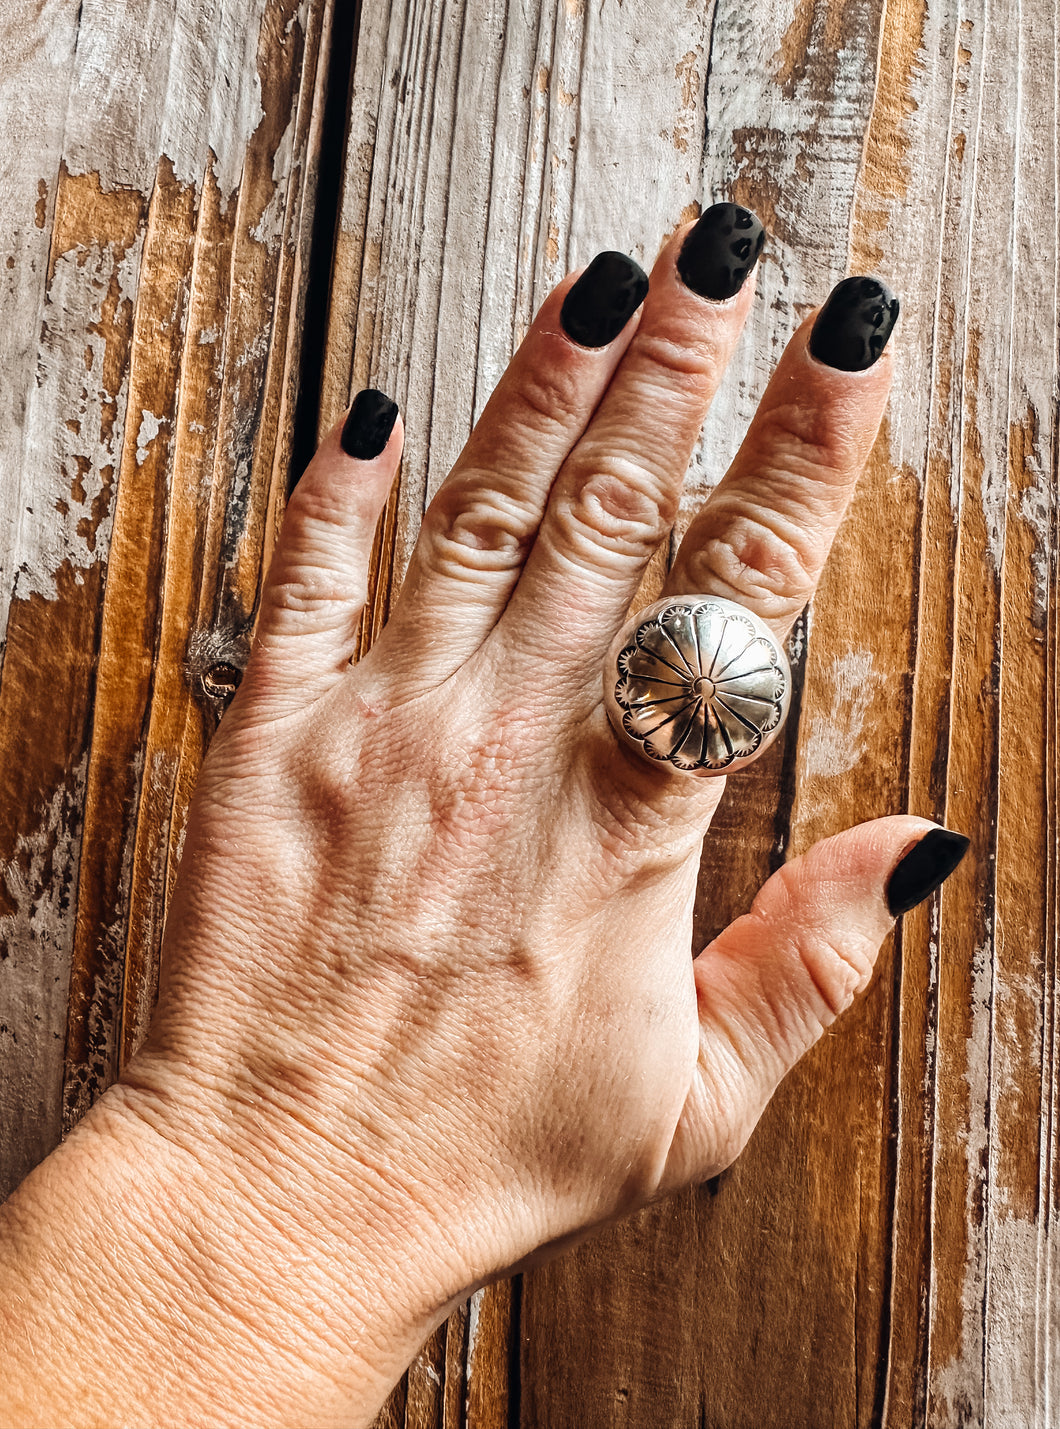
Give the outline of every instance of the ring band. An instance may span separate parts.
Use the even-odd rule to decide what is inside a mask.
[[[737,772],[758,757],[779,734],[790,706],[791,674],[785,652],[763,621],[740,605],[718,597],[696,595],[660,600],[637,614],[615,638],[605,665],[605,700],[609,717],[621,742],[644,757],[678,771],[705,777]]]

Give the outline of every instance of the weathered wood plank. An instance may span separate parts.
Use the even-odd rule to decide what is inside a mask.
[[[399,398],[409,427],[402,476],[380,528],[364,643],[379,629],[423,512],[546,290],[569,268],[614,245],[650,264],[662,236],[712,198],[730,194],[760,211],[772,230],[752,321],[690,469],[680,526],[724,470],[781,346],[801,316],[845,270],[879,270],[903,296],[896,391],[885,429],[813,610],[793,636],[800,696],[783,745],[729,787],[704,864],[695,920],[700,942],[742,910],[777,860],[848,822],[907,807],[972,833],[974,852],[939,900],[907,917],[868,996],[786,1084],[735,1168],[513,1284],[484,1290],[428,1343],[378,1422],[413,1429],[526,1425],[1029,1425],[1056,1419],[1057,751],[1057,309],[1055,7],[1027,0],[1013,13],[982,5],[770,0],[751,11],[730,3],[404,1],[360,13],[320,413],[323,428],[367,381]],[[41,95],[39,114],[0,99],[12,158],[2,170],[0,537],[0,1181],[15,1182],[82,1111],[136,1043],[149,1016],[162,915],[196,768],[240,663],[289,474],[318,159],[332,9],[322,0],[115,9],[99,0],[39,0],[31,17],[0,0],[10,93]]]
[[[208,736],[246,649],[262,568],[286,489],[317,159],[331,0],[252,0],[252,4],[180,5],[171,0],[142,9],[48,1],[30,18],[12,4],[0,4],[0,32],[14,53],[17,79],[2,112],[28,142],[0,175],[0,200],[12,234],[1,293],[5,378],[0,440],[6,480],[0,495],[0,904],[0,1023],[4,1060],[0,1181],[6,1191],[47,1151],[114,1076],[146,1028],[154,992],[162,916],[190,788]],[[27,131],[20,96],[29,93],[46,117],[37,134]]]

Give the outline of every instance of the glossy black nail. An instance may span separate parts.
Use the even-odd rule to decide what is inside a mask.
[[[826,365],[843,371],[858,371],[870,368],[882,354],[899,314],[899,300],[881,280],[864,276],[854,276],[842,280],[832,291],[817,317],[810,337],[809,348],[813,356]]]
[[[395,402],[378,389],[365,389],[358,393],[352,405],[341,434],[341,445],[346,454],[360,460],[370,460],[380,455],[387,445],[395,424],[399,409]]]
[[[897,917],[922,902],[940,886],[958,866],[968,849],[970,840],[962,834],[940,827],[931,830],[911,849],[901,859],[890,876],[886,891],[887,905],[892,916]]]
[[[601,348],[615,339],[644,300],[648,290],[648,278],[638,264],[623,253],[606,251],[597,255],[567,293],[562,306],[560,320],[565,332],[576,342],[584,347]]]
[[[740,290],[758,258],[765,240],[765,229],[753,212],[734,203],[722,202],[713,205],[705,211],[686,237],[677,260],[677,271],[684,284],[699,295],[715,301],[731,298]]]

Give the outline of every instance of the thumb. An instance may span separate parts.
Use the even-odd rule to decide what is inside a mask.
[[[244,683],[253,686],[255,699],[282,714],[307,705],[341,679],[356,651],[359,618],[367,597],[369,564],[378,520],[399,466],[404,434],[396,404],[381,392],[367,388],[357,395],[346,418],[327,435],[290,497],[260,603],[254,646]]]
[[[748,913],[728,926],[693,962],[700,1020],[700,1054],[696,1077],[675,1138],[666,1180],[673,1187],[717,1173],[738,1155],[780,1081],[869,983],[881,946],[897,916],[929,897],[954,870],[968,848],[968,838],[917,817],[897,816],[866,823],[821,842],[780,869],[763,886]]]

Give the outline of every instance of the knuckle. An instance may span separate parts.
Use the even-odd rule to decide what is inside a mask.
[[[619,557],[640,559],[650,555],[669,532],[676,514],[678,496],[658,474],[619,454],[609,453],[594,461],[589,468],[574,472],[556,503],[556,515],[567,541],[575,551],[582,549],[596,553],[602,545]]]
[[[798,975],[810,982],[819,1002],[819,1013],[822,1026],[830,1025],[844,1012],[871,980],[877,950],[866,934],[855,928],[822,919],[820,908],[829,906],[830,900],[827,889],[818,883],[809,886],[803,881],[800,860],[782,866],[775,878],[778,887],[770,890],[770,909],[754,908],[751,913],[763,917],[773,930],[787,928],[790,932],[785,940]]]
[[[523,372],[513,394],[512,422],[538,437],[549,437],[559,434],[566,435],[572,427],[579,427],[587,414],[584,376],[570,360],[569,352],[549,353],[549,361],[534,365]]]
[[[852,479],[851,439],[842,410],[804,396],[783,401],[761,411],[756,419],[755,446],[768,456],[769,468],[790,472],[803,481],[822,481],[828,485]]]
[[[665,332],[640,330],[637,337],[638,357],[644,359],[649,373],[654,369],[655,377],[671,389],[676,378],[679,385],[687,385],[698,394],[704,388],[712,390],[719,380],[725,360],[716,343],[709,340],[698,330],[689,327]]]
[[[292,617],[304,617],[306,625],[315,625],[320,617],[331,615],[337,610],[350,611],[359,610],[367,600],[367,583],[344,573],[340,574],[322,567],[313,568],[303,565],[297,570],[270,583],[266,593],[265,600],[270,611]]]
[[[827,931],[818,929],[811,935],[797,942],[797,951],[803,969],[812,982],[824,1006],[826,1023],[832,1022],[850,1007],[858,993],[864,990],[871,978],[872,964],[858,940],[839,938]]]
[[[319,473],[307,471],[291,492],[285,509],[282,528],[286,535],[293,529],[346,525],[350,522],[349,493],[338,483],[319,479]]]
[[[520,565],[525,557],[535,522],[525,508],[502,492],[488,487],[482,473],[470,472],[443,485],[425,514],[422,531],[428,563],[444,572],[458,570],[509,570]]]
[[[801,606],[814,589],[818,564],[800,539],[799,531],[789,527],[777,513],[744,510],[726,515],[715,527],[716,534],[705,534],[682,559],[683,575],[690,589],[726,594],[739,602],[753,595],[764,618],[782,618]]]

